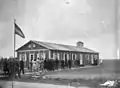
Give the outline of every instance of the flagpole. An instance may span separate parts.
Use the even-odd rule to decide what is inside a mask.
[[[14,30],[14,59],[15,57],[15,48],[16,42],[15,31],[15,27]],[[16,21],[14,18],[14,25]]]
[[[14,53],[14,60],[15,58],[15,47],[16,41],[15,32],[15,28],[13,26],[14,32],[14,40],[13,38],[14,45],[13,43],[14,47],[13,46]],[[13,88],[14,75],[14,72],[13,73],[12,84],[12,88]],[[14,26],[16,21],[14,18]],[[14,71],[14,67],[13,66],[13,71]]]
[[[15,31],[15,27],[14,30],[14,59],[15,57],[15,46],[16,42]],[[14,18],[14,25],[16,21]]]

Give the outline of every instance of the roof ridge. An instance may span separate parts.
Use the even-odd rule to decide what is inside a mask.
[[[95,51],[86,47],[83,47],[79,48],[75,46],[71,45],[62,44],[58,44],[54,42],[46,42],[42,41],[30,40],[31,41],[35,42],[39,44],[39,43],[50,49],[54,49],[63,50],[69,50],[83,52],[92,52],[99,53]]]
[[[94,52],[97,52],[92,49],[90,49],[87,47],[83,47],[86,49],[88,49]]]
[[[77,47],[73,45],[61,44],[61,43],[49,42],[40,41],[34,40],[30,40],[33,41],[40,42],[47,43],[60,45],[70,46]]]

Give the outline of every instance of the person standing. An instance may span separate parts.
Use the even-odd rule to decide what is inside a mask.
[[[12,64],[13,66],[12,61],[10,58],[8,61],[8,67],[9,71],[8,75],[11,79],[12,77],[12,70],[13,72],[12,67],[13,67]]]
[[[44,71],[48,70],[47,69],[47,60],[45,58],[44,63]]]
[[[68,61],[66,57],[65,59],[65,66],[67,69],[68,65]]]
[[[56,58],[55,62],[55,66],[56,68],[54,69],[58,70],[58,66],[59,62],[57,58]]]
[[[71,69],[71,66],[72,62],[69,58],[68,63],[69,69]]]
[[[8,62],[6,58],[4,60],[3,67],[4,75],[7,75],[8,71]]]
[[[41,70],[43,71],[44,69],[44,60],[42,58],[40,65]]]
[[[15,77],[18,77],[16,75],[18,75],[19,79],[21,77],[20,74],[20,68],[19,70],[20,66],[18,59],[15,59],[14,63],[15,63],[14,67],[15,66]]]
[[[20,75],[22,71],[22,74],[24,74],[24,63],[23,58],[20,62]]]
[[[33,62],[32,64],[32,60],[31,58],[30,65],[30,70],[32,73],[32,68]]]
[[[61,66],[63,70],[64,68],[64,60],[61,60]]]
[[[36,63],[37,68],[37,72],[39,72],[40,65],[40,61],[39,58],[37,58]]]
[[[33,71],[33,75],[37,74],[36,73],[37,67],[36,63],[36,59],[32,60],[32,65],[33,69],[32,67]]]
[[[15,77],[15,59],[14,58],[10,58],[11,60],[10,67],[9,65],[10,73],[10,78],[14,79]]]

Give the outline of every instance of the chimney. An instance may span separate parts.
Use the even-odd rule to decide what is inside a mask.
[[[80,48],[84,46],[84,43],[80,41],[79,40],[76,44],[77,47]]]

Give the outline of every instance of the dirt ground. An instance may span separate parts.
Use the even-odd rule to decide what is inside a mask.
[[[61,85],[68,85],[70,84],[74,86],[79,85],[83,86],[87,86],[91,88],[101,88],[98,86],[102,83],[103,83],[108,80],[114,80],[119,79],[120,75],[120,61],[114,60],[110,60],[106,61],[103,61],[103,63],[101,65],[93,67],[78,68],[70,70],[65,70],[52,72],[48,72],[43,76],[47,78],[45,79],[44,79],[41,77],[36,78],[32,78],[32,75],[26,75],[19,79],[15,79],[15,81],[27,82],[44,83],[50,84]]]

